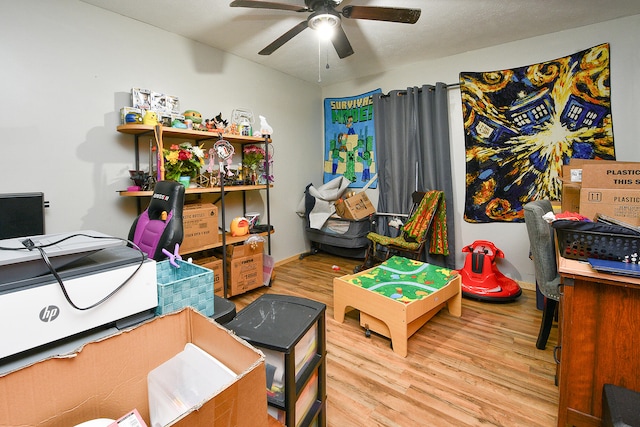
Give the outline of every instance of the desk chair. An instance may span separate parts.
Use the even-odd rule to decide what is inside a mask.
[[[536,345],[537,349],[545,349],[548,338],[560,296],[559,288],[560,278],[557,267],[555,241],[552,227],[541,216],[553,210],[549,200],[538,200],[527,203],[524,207],[524,216],[530,243],[530,248],[535,270],[535,278],[538,288],[545,298],[542,321]]]
[[[162,252],[163,248],[173,254],[176,243],[182,243],[184,234],[183,221],[183,210],[185,195],[185,187],[179,182],[166,180],[157,182],[148,208],[136,218],[130,230],[128,238],[150,257],[158,262],[168,257]],[[225,324],[234,318],[236,313],[236,304],[227,299],[214,295],[214,314],[212,318],[221,324]]]
[[[129,232],[128,239],[137,245],[148,257],[157,261],[164,260],[166,256],[161,249],[165,249],[173,254],[176,243],[182,243],[183,237],[183,209],[185,194],[185,186],[175,181],[158,181],[155,187],[148,208],[135,219]]]

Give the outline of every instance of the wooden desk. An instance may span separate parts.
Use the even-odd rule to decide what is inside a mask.
[[[602,392],[605,382],[635,390],[640,390],[640,279],[599,273],[593,270],[588,263],[558,257],[558,268],[563,280],[563,293],[561,297],[560,332],[559,401],[558,426],[600,426],[602,415]]]

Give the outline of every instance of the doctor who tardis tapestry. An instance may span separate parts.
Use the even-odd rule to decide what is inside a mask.
[[[559,201],[562,184],[560,180],[562,165],[568,163],[570,158],[615,160],[610,97],[609,44],[603,44],[563,58],[519,68],[489,72],[462,72],[460,76],[466,155],[466,188],[464,220],[473,223],[504,222],[524,222],[523,205],[532,200],[546,198]]]
[[[324,102],[325,137],[324,158],[324,174],[323,182],[326,183],[340,176],[350,181],[349,187],[362,189],[375,174],[375,135],[373,105],[373,94],[380,93],[381,88],[370,92],[353,97],[341,98],[326,98]],[[370,188],[376,188],[377,180],[370,184]]]

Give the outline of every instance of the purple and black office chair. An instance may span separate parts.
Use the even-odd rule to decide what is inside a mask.
[[[138,246],[148,257],[158,261],[168,257],[162,252],[163,248],[173,254],[176,244],[182,243],[183,237],[183,209],[185,194],[185,187],[180,183],[173,181],[158,181],[156,185],[148,208],[138,216],[130,229],[128,239]]]

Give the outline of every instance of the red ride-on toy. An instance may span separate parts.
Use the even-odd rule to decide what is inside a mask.
[[[482,240],[478,240],[465,247],[461,250],[468,253],[463,269],[459,270],[462,280],[462,291],[464,297],[491,302],[508,302],[517,299],[522,293],[520,286],[513,280],[505,276],[498,270],[495,257],[504,258],[504,253],[491,242]]]

